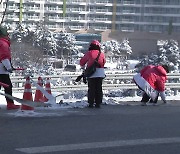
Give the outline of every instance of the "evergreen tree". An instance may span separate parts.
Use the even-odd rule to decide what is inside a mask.
[[[33,46],[33,37],[34,33],[30,30],[29,29],[29,28],[24,26],[24,25],[19,24],[11,34],[10,36],[11,38],[11,42],[12,58],[12,62],[14,66],[18,66],[26,68],[29,67],[33,66],[40,63],[41,65],[43,56],[38,49]]]
[[[123,54],[129,55],[132,54],[132,49],[130,45],[129,44],[129,40],[128,39],[124,39],[120,45],[119,47],[120,49],[120,53]]]
[[[38,24],[37,22],[36,28],[34,32],[34,36],[33,41],[34,39],[34,45],[40,49],[43,53],[45,55],[56,55],[57,49],[56,45],[56,41],[53,36],[53,34],[50,30],[49,31],[46,27],[43,22],[39,22]]]
[[[72,58],[73,55],[77,55],[79,52],[78,48],[75,44],[75,36],[72,34],[64,32],[60,31],[62,32],[58,32],[54,34],[55,40],[56,38],[57,48],[57,57],[64,58],[64,57],[69,58],[67,57]]]
[[[136,68],[139,70],[146,65],[151,65],[149,64],[157,65],[161,65],[165,64],[169,65],[170,71],[179,70],[180,59],[180,55],[179,51],[178,42],[174,40],[158,40],[158,54],[152,53],[151,55],[147,55],[141,59],[139,64],[136,65]]]
[[[114,49],[118,48],[113,46],[113,45],[117,45],[116,41],[112,40],[113,41],[107,41],[102,43],[101,45],[101,49],[106,55],[107,56],[112,56],[114,52]]]
[[[159,46],[159,50],[160,54],[159,59],[159,63],[166,64],[172,65],[171,66],[171,70],[173,70],[177,69],[177,65],[178,67],[180,63],[180,55],[179,51],[178,42],[174,40],[168,40],[170,41],[166,40],[166,41],[161,40],[162,43]]]
[[[113,40],[105,42],[102,43],[101,47],[105,54],[109,56],[109,55],[112,56],[113,54],[113,56],[128,55],[132,53],[132,50],[129,44],[129,43],[128,39],[125,39],[120,43],[115,40]]]

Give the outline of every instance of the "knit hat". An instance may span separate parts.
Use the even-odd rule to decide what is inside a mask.
[[[92,45],[96,45],[100,47],[100,44],[98,40],[93,40],[91,43]]]
[[[5,27],[0,26],[0,36],[8,36],[7,28]]]

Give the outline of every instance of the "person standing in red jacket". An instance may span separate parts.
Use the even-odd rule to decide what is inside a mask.
[[[142,105],[146,105],[147,102],[157,103],[159,94],[164,103],[166,103],[165,90],[165,83],[167,79],[167,73],[169,73],[169,69],[167,65],[160,65],[156,66],[152,65],[147,65],[149,66],[144,67],[138,74],[134,75],[133,79],[137,86],[144,92],[143,95],[141,102],[142,102]]]
[[[4,87],[4,89],[5,93],[11,95],[12,97],[12,84],[10,78],[9,73],[12,73],[13,69],[12,65],[11,64],[11,59],[10,42],[10,38],[9,40],[7,29],[4,27],[0,26],[0,82],[4,83],[10,86],[8,87]],[[6,96],[7,108],[9,110],[13,109],[17,109],[21,106],[14,104],[13,100],[12,100],[7,97]]]
[[[93,40],[90,45],[89,47],[89,51],[85,53],[85,54],[80,60],[80,66],[84,68],[86,64],[88,68],[90,66],[91,66],[96,58],[97,58],[99,51],[100,53],[100,55],[98,61],[99,66],[97,66],[95,73],[91,75],[91,76],[87,78],[88,82],[88,99],[89,107],[92,108],[94,107],[94,103],[96,108],[100,108],[100,104],[102,103],[103,94],[102,87],[102,82],[105,77],[105,73],[104,68],[105,62],[106,62],[104,53],[102,51],[101,53],[100,45],[99,41],[95,40]]]

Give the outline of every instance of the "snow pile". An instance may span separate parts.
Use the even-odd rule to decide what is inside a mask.
[[[56,103],[52,102],[53,103],[50,102],[52,106],[50,107],[37,107],[33,110],[28,111],[24,111],[20,110],[22,109],[5,112],[5,115],[7,115],[15,117],[38,117],[57,116],[61,116],[69,114],[73,112],[79,112],[75,110],[69,110],[67,109],[80,108],[78,109],[86,108],[88,105],[87,101],[87,97],[85,96],[81,98],[75,98],[70,95],[68,96],[70,97],[66,96],[67,99],[65,99],[61,96],[56,99]],[[131,106],[140,105],[141,96],[132,97],[128,97],[118,96],[116,92],[116,95],[106,96],[103,97],[103,101],[102,106],[105,105],[129,105]],[[0,101],[1,99],[0,106],[1,110],[6,110],[6,102],[4,96],[0,96]],[[180,96],[167,96],[167,100],[174,102],[174,100],[180,100]],[[22,93],[16,93],[15,95],[20,98],[22,98]],[[15,102],[15,104],[20,105],[19,103]],[[55,93],[52,95],[56,95]]]

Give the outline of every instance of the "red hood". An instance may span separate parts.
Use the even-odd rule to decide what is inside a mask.
[[[160,65],[155,67],[162,75],[162,76],[166,76],[167,74],[166,70],[161,66]]]
[[[11,42],[7,39],[3,37],[4,38],[0,38],[0,61],[4,60],[5,59],[11,59],[10,43]]]
[[[10,42],[8,38],[9,37],[1,37],[0,40],[4,42],[6,42],[10,47]]]

